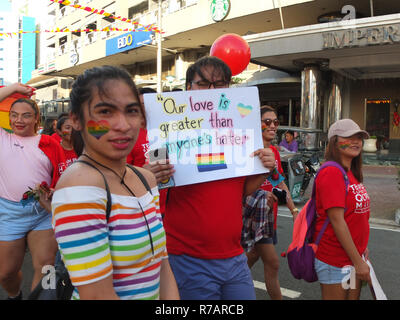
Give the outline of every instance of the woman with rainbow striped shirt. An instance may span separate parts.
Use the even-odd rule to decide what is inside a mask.
[[[176,283],[169,264],[166,249],[166,239],[159,208],[158,192],[154,176],[147,170],[136,167],[136,172],[126,166],[126,158],[134,145],[144,116],[144,111],[139,101],[137,89],[129,74],[125,71],[116,67],[105,66],[88,69],[76,79],[71,92],[71,117],[75,131],[79,131],[84,147],[79,159],[65,171],[58,183],[52,201],[53,225],[61,254],[75,288],[72,299],[179,299]],[[105,187],[106,181],[111,194],[111,199],[107,198]],[[108,218],[106,212],[110,201],[112,205]]]

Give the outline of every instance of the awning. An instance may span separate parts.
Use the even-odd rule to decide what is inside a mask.
[[[40,75],[36,77],[29,80],[26,84],[30,85],[36,88],[43,86],[47,86],[49,84],[53,82],[57,83],[57,79],[55,77],[43,75]]]
[[[364,79],[395,78],[400,77],[400,63],[398,58],[400,54],[400,14],[393,14],[352,20],[317,24],[244,36],[251,49],[251,62],[290,73],[302,71],[305,64],[311,63],[324,62],[322,67],[332,70],[350,79]]]
[[[290,83],[300,83],[301,81],[300,77],[293,76],[287,73],[272,69],[265,69],[267,70],[259,71],[255,72],[251,78],[250,78],[245,82],[237,86],[254,86],[264,84]]]

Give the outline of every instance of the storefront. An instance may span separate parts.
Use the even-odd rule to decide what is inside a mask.
[[[378,140],[377,147],[393,153],[400,153],[400,129],[399,125],[400,85],[400,14],[342,21],[301,27],[246,36],[252,52],[252,62],[285,72],[290,77],[300,79],[298,84],[278,83],[273,85],[256,84],[260,89],[260,100],[275,105],[285,125],[326,132],[332,123],[341,118],[351,118]],[[317,139],[310,139],[306,149],[317,148],[324,134]]]

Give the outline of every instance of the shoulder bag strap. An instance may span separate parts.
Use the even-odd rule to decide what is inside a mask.
[[[97,170],[102,176],[104,180],[106,192],[107,194],[106,215],[106,220],[108,221],[110,216],[112,203],[110,190],[106,179],[104,175],[97,167],[90,163],[86,161],[82,160],[77,160],[73,163],[78,162],[83,163]]]
[[[346,172],[341,165],[336,162],[332,161],[328,161],[323,164],[317,174],[315,178],[316,179],[318,175],[324,168],[332,166],[338,168],[341,172],[343,175],[345,183],[345,188],[346,196],[345,196],[347,199],[348,188],[349,184],[349,180]],[[327,217],[322,228],[321,229],[316,239],[315,244],[318,245],[322,237],[322,236],[326,229],[329,223],[330,222],[329,217]],[[315,197],[315,186],[316,184],[314,182],[313,192],[312,196]],[[346,211],[346,206],[344,210]]]
[[[150,192],[151,195],[152,193],[151,189],[146,179],[140,171],[133,166],[129,164],[126,165],[139,177],[139,178],[145,187],[148,192]]]

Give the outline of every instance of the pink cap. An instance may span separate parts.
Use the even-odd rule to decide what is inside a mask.
[[[369,138],[369,134],[365,131],[360,129],[360,128],[357,123],[350,119],[341,119],[332,124],[328,132],[328,139],[336,135],[342,137],[349,137],[353,135],[358,133],[362,133],[364,139],[368,139]]]

